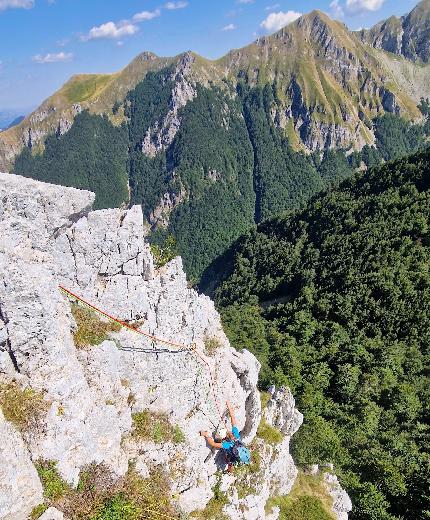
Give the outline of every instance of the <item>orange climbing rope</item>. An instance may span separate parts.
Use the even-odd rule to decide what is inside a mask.
[[[197,350],[195,344],[189,346],[181,344],[155,336],[140,330],[104,311],[97,307],[63,286],[59,285],[60,290],[67,294],[69,296],[89,307],[103,316],[125,328],[143,336],[155,343],[161,343],[168,346],[192,353],[202,362],[206,365],[208,371],[211,390],[212,390],[213,398],[218,414],[222,422],[226,425],[217,396],[215,379],[213,375],[211,366],[208,362]]]

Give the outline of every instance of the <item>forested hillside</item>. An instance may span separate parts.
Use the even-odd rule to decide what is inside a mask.
[[[117,128],[112,125],[106,117],[90,115],[87,111],[77,116],[70,131],[60,138],[54,135],[50,136],[46,139],[44,152],[40,155],[32,155],[30,148],[25,148],[15,161],[14,173],[46,182],[79,188],[92,191],[96,193],[95,209],[117,207],[124,203],[128,203],[127,141],[127,132],[125,126]]]
[[[289,385],[297,397],[299,409],[304,413],[305,423],[293,440],[294,459],[302,464],[333,462],[354,503],[353,520],[425,520],[430,516],[430,379],[430,233],[430,152],[427,151],[354,176],[336,188],[315,197],[299,212],[289,213],[264,223],[237,242],[222,262],[227,274],[216,290],[216,299],[232,344],[237,348],[247,348],[259,357],[263,365],[261,386],[272,383]]]
[[[179,110],[181,125],[171,141],[151,157],[142,148],[142,136],[166,117],[171,101],[172,67],[156,72],[150,72],[115,110],[123,109],[128,122],[117,128],[105,117],[92,115],[85,111],[78,115],[70,130],[62,136],[48,136],[42,154],[33,153],[26,147],[17,158],[12,172],[41,180],[95,191],[97,208],[116,207],[123,203],[142,204],[145,216],[153,228],[152,240],[161,246],[170,234],[176,238],[188,275],[196,282],[205,272],[205,279],[213,276],[212,263],[240,236],[256,224],[281,212],[302,207],[311,196],[353,174],[357,169],[378,164],[382,161],[401,156],[425,146],[430,132],[430,122],[413,124],[396,115],[386,114],[370,122],[376,137],[376,147],[365,146],[361,152],[346,154],[344,150],[329,150],[307,154],[293,149],[291,138],[275,125],[271,114],[278,103],[276,89],[270,86],[250,88],[246,83],[239,83],[237,89],[227,83],[224,88],[197,86],[195,97]],[[428,104],[423,100],[421,108],[426,117]],[[126,183],[130,184],[130,200]]]

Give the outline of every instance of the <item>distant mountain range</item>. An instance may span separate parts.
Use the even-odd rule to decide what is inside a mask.
[[[216,61],[209,61],[190,52],[173,58],[160,58],[150,53],[143,53],[124,69],[114,74],[76,75],[17,127],[1,135],[0,144],[0,168],[10,167],[14,157],[24,146],[43,146],[44,137],[52,132],[62,134],[69,129],[76,115],[84,108],[96,114],[108,114],[112,121],[119,123],[123,118],[120,111],[116,116],[112,112],[113,104],[123,101],[128,91],[132,89],[144,78],[148,71],[157,71],[168,66],[178,67],[185,58],[188,64],[183,76],[189,84],[216,85],[222,88],[227,82],[236,85],[240,80],[251,86],[271,84],[277,95],[277,103],[272,110],[273,122],[285,131],[296,149],[315,150],[329,148],[359,148],[374,141],[374,135],[367,122],[377,115],[386,112],[400,114],[413,120],[420,116],[417,105],[421,97],[430,97],[430,0],[423,0],[408,15],[401,18],[392,17],[369,30],[350,32],[344,24],[332,20],[321,12],[315,11],[303,16],[272,36],[262,37],[247,47],[229,52],[226,56]]]
[[[363,42],[368,44],[376,48],[381,48],[388,52],[402,56],[409,60],[419,63],[428,63],[430,59],[430,27],[429,23],[430,9],[430,0],[422,0],[408,15],[401,17],[397,17],[393,16],[377,24],[369,30],[362,30],[359,34]]]
[[[0,110],[0,131],[10,128],[19,124],[25,119],[25,115],[21,115],[30,112],[27,110]]]

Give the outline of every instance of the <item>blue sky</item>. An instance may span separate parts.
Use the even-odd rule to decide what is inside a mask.
[[[0,0],[0,110],[14,108],[23,110],[37,105],[56,90],[73,74],[91,72],[112,72],[121,69],[142,51],[149,50],[159,55],[174,55],[186,50],[192,50],[208,58],[219,58],[230,49],[245,46],[261,34],[268,34],[299,15],[317,8],[343,21],[351,28],[367,27],[392,14],[400,15],[409,11],[417,2],[412,0],[190,0],[160,1],[152,0]]]

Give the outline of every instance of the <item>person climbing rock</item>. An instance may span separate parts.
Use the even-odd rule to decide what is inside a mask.
[[[230,418],[232,427],[231,431],[227,430],[222,423],[218,429],[213,439],[207,431],[200,431],[200,435],[203,436],[210,447],[223,450],[223,451],[227,465],[227,471],[232,473],[234,465],[243,464],[250,464],[250,453],[249,449],[245,447],[241,440],[240,432],[239,432],[236,421],[233,408],[228,400],[226,404]]]

